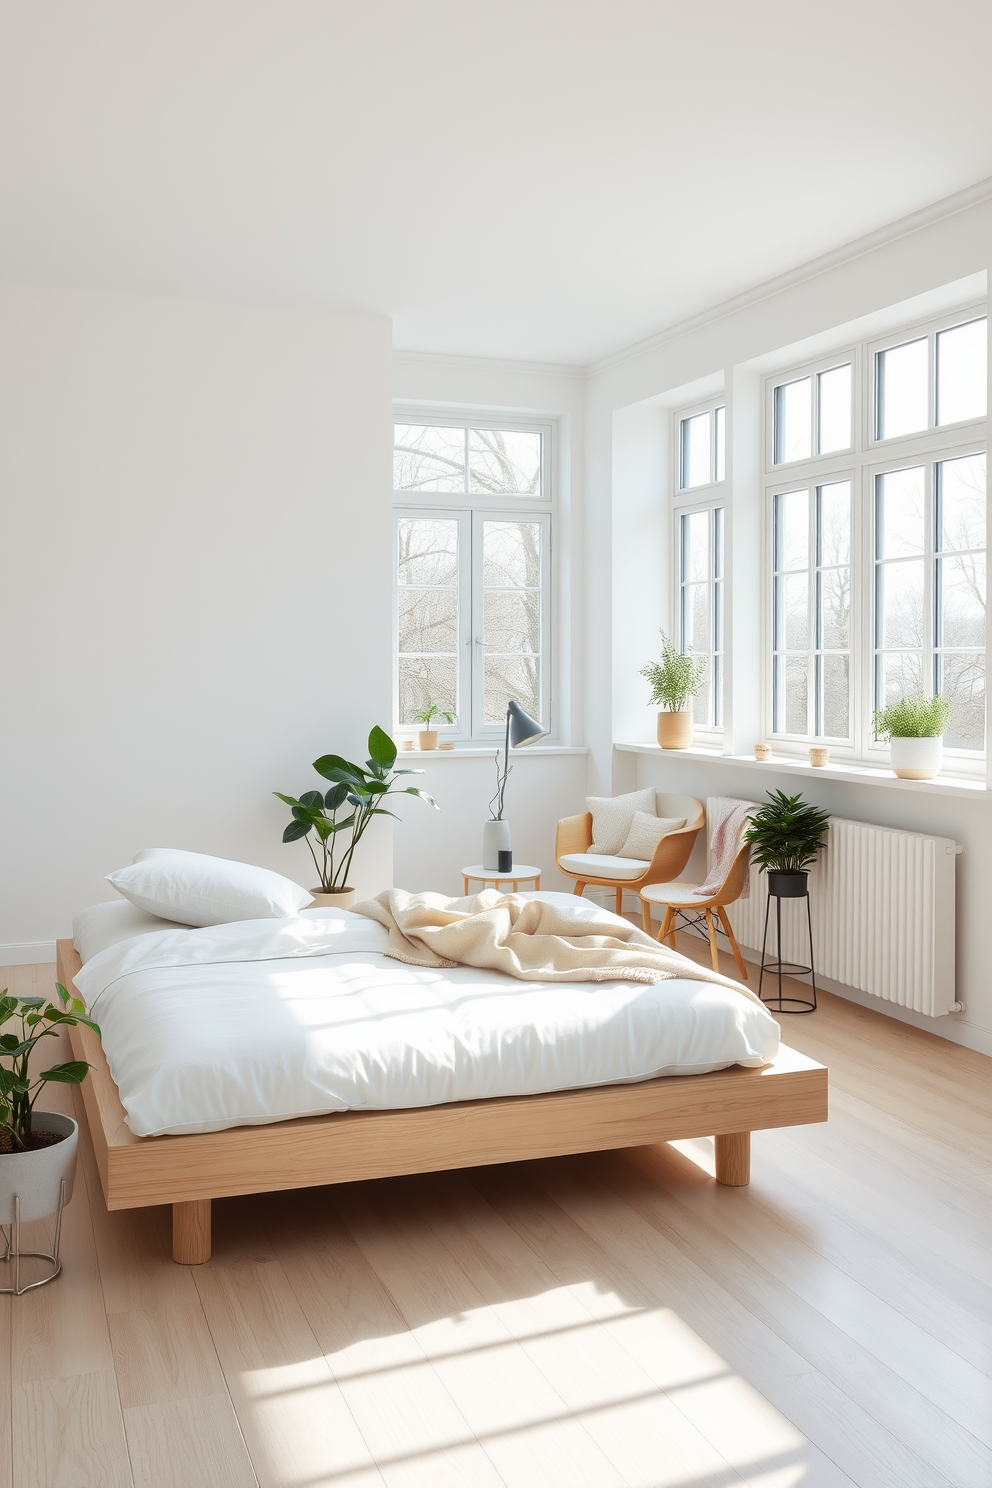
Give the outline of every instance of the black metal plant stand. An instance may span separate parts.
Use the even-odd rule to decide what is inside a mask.
[[[807,873],[788,874],[768,872],[768,892],[762,944],[758,996],[772,1011],[787,1014],[802,1014],[816,1011],[817,1005],[811,915]],[[781,922],[783,898],[806,898],[810,964],[806,966],[782,962],[782,929]],[[812,1000],[783,995],[782,975],[794,977],[808,974],[811,979]],[[776,960],[765,962],[770,908],[773,897],[776,903]],[[778,988],[777,996],[766,998],[762,996],[763,977],[766,971],[777,976]]]

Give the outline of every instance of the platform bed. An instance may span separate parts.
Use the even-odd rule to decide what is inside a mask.
[[[81,1090],[108,1210],[171,1204],[173,1209],[173,1260],[184,1265],[206,1262],[211,1252],[211,1202],[214,1198],[642,1145],[714,1134],[717,1182],[737,1186],[749,1183],[750,1132],[827,1120],[827,1070],[784,1045],[772,1065],[756,1070],[737,1066],[708,1074],[392,1111],[348,1112],[179,1136],[137,1137],[131,1133],[99,1039],[82,1026],[69,1030],[74,1055],[93,1066]],[[68,988],[82,965],[71,940],[58,941],[58,978]]]

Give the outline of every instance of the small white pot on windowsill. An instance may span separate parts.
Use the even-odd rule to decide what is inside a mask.
[[[940,773],[942,762],[942,735],[928,737],[903,737],[891,736],[890,741],[890,764],[895,775],[900,778],[919,780],[932,779]]]

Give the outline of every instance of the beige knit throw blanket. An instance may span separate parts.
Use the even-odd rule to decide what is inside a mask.
[[[733,989],[756,1003],[758,999],[744,986],[663,946],[630,923],[612,915],[597,924],[579,909],[492,890],[462,898],[392,889],[354,906],[354,912],[378,921],[390,934],[385,955],[416,967],[445,968],[465,965],[503,972],[518,979],[542,982],[586,982],[629,981],[653,984],[677,977],[713,983]]]

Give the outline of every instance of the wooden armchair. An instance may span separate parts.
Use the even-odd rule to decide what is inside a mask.
[[[587,884],[613,888],[616,896],[616,912],[621,914],[623,890],[628,889],[638,892],[646,885],[669,882],[685,867],[699,832],[705,824],[705,813],[702,803],[691,796],[657,792],[657,815],[665,817],[686,819],[685,827],[662,838],[650,863],[643,867],[640,860],[589,854],[592,838],[592,815],[588,812],[560,820],[557,827],[555,853],[557,866],[562,873],[576,880],[573,893],[581,896]],[[589,858],[585,864],[577,860],[582,857]]]

